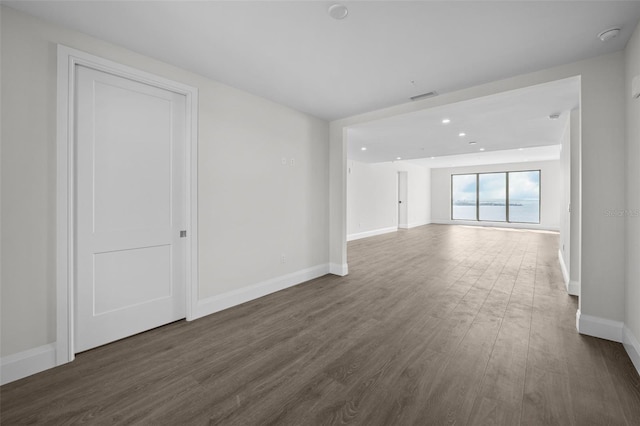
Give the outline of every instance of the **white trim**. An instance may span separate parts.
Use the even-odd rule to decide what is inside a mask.
[[[579,282],[574,280],[570,280],[567,287],[568,294],[574,296],[580,296],[580,284]]]
[[[558,259],[560,264],[563,277],[566,288],[568,292],[570,279],[567,269],[561,250],[559,248],[558,253]]]
[[[558,251],[558,257],[561,268],[566,290],[569,295],[580,296],[580,283],[574,280],[570,280],[570,277],[560,249]]]
[[[579,333],[591,336],[622,343],[623,339],[623,332],[624,324],[623,322],[611,320],[593,316],[581,314],[579,309],[576,314],[577,318],[577,325]]]
[[[413,228],[430,224],[430,222],[414,222],[416,223],[411,223],[408,225],[408,229],[409,229]]]
[[[414,223],[404,224],[399,224],[398,227],[398,229],[409,229],[429,224],[428,222],[418,222]]]
[[[398,227],[390,227],[377,229],[358,233],[355,233],[347,235],[347,241],[351,241],[369,237],[398,231]]]
[[[74,357],[74,274],[74,225],[75,221],[73,204],[75,197],[73,184],[75,180],[73,164],[74,148],[75,69],[77,64],[127,78],[186,96],[186,105],[187,123],[185,136],[187,141],[186,172],[187,188],[186,222],[187,237],[190,241],[185,252],[186,264],[185,280],[186,284],[186,316],[188,321],[194,319],[198,294],[197,196],[197,145],[198,89],[194,87],[170,80],[77,50],[58,44],[57,79],[57,198],[56,261],[57,275],[56,280],[57,298],[56,365],[72,361]]]
[[[631,360],[640,375],[640,343],[630,329],[625,325],[623,331],[623,344]]]
[[[52,343],[0,358],[0,386],[43,371],[52,368],[56,366],[56,345]]]
[[[186,168],[187,172],[186,211],[188,238],[190,246],[186,251],[185,261],[186,271],[185,281],[186,287],[186,321],[195,319],[195,311],[198,301],[199,277],[198,254],[198,159],[198,117],[199,93],[197,88],[188,86],[188,91],[186,95],[186,119],[191,121],[190,127],[187,122],[187,133],[186,138],[188,150]]]
[[[476,226],[480,227],[503,228],[541,230],[559,232],[559,227],[550,227],[537,224],[516,223],[508,222],[471,221],[455,220],[445,219],[437,219],[430,222],[434,224],[455,225]]]
[[[329,273],[329,264],[323,264],[271,279],[246,287],[219,295],[200,300],[195,311],[195,319],[236,306],[241,304],[264,296],[299,284],[325,275]]]
[[[73,116],[70,99],[73,99],[73,68],[70,57],[58,44],[57,71],[57,145],[56,210],[57,214],[56,235],[56,268],[57,272],[56,281],[57,298],[56,349],[56,366],[74,360],[73,343],[73,308],[73,299],[72,286],[68,284],[74,281],[74,269],[69,266],[73,258],[74,242],[71,234],[74,227],[73,209],[69,207],[73,191],[73,173],[71,156],[73,151],[68,147],[72,146],[74,137],[73,133],[74,127],[70,121]]]
[[[348,275],[348,264],[342,264],[330,263],[329,266],[329,273],[339,276],[344,276]]]

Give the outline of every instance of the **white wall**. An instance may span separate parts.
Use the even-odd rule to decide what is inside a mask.
[[[626,68],[625,77],[626,85],[624,95],[627,110],[626,131],[627,142],[626,151],[627,161],[626,165],[627,179],[626,191],[627,201],[626,207],[627,211],[626,218],[626,281],[625,290],[626,312],[624,320],[627,328],[625,346],[640,373],[640,323],[640,218],[639,214],[640,210],[640,99],[631,99],[631,81],[634,76],[640,75],[640,27],[638,27],[627,45],[625,58]]]
[[[555,230],[559,229],[561,191],[560,186],[561,177],[559,161],[499,164],[476,166],[431,169],[431,192],[432,196],[431,203],[431,215],[433,223],[507,227]],[[541,193],[540,224],[521,224],[498,222],[487,222],[451,220],[451,174],[457,174],[511,171],[537,170],[541,170]]]
[[[347,234],[349,240],[365,237],[396,230],[398,226],[398,172],[402,171],[407,172],[408,180],[408,192],[407,201],[409,228],[430,223],[430,169],[403,161],[371,164],[353,161],[348,161],[347,182]]]
[[[1,169],[2,249],[1,356],[7,356],[55,341],[55,308],[56,90],[56,43],[62,44],[199,88],[199,189],[199,297],[204,300],[244,289],[256,284],[318,266],[317,271],[328,270],[328,123],[323,121],[175,67],[73,31],[51,25],[2,6],[1,26],[2,150]],[[295,158],[295,166],[281,164],[281,158]],[[280,264],[280,254],[287,254],[287,263]]]
[[[581,239],[582,233],[581,220],[582,198],[581,143],[581,114],[579,109],[575,109],[571,111],[570,120],[570,184],[571,188],[570,193],[570,257],[570,286],[571,294],[579,295],[580,291],[581,255]],[[562,207],[566,209],[567,205]]]
[[[561,190],[560,211],[560,236],[559,253],[568,294],[580,296],[580,238],[581,234],[580,221],[581,194],[580,177],[580,109],[575,109],[570,112],[570,117],[561,141],[562,145],[560,164],[562,186]]]
[[[559,238],[559,253],[563,267],[563,272],[566,284],[568,284],[571,259],[570,228],[570,218],[569,205],[571,200],[571,123],[570,116],[561,138],[561,148],[559,164],[559,183],[560,187],[558,189],[560,193],[559,206],[559,229],[560,233]]]
[[[330,259],[333,264],[342,266],[342,270],[346,272],[346,198],[345,129],[350,126],[423,109],[434,107],[575,76],[581,76],[581,131],[582,191],[581,210],[582,222],[580,276],[581,293],[580,304],[581,313],[594,318],[616,321],[622,321],[624,317],[625,271],[625,218],[610,218],[605,213],[607,209],[622,208],[625,204],[625,170],[626,156],[625,143],[624,52],[614,53],[477,86],[466,89],[331,122],[330,144],[330,227]],[[582,327],[581,332],[597,336],[597,330]]]

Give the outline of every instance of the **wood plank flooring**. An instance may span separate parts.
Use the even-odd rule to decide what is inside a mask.
[[[298,425],[519,425],[640,425],[640,380],[621,344],[579,335],[575,330],[576,298],[566,295],[557,258],[557,234],[439,225],[429,225],[349,243],[349,277],[326,276],[190,323],[181,321],[77,355],[77,361],[1,387],[1,424],[37,424]]]

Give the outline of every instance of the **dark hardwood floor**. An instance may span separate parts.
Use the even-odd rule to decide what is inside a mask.
[[[384,425],[546,425],[640,425],[640,380],[621,344],[579,335],[575,329],[576,298],[566,295],[557,258],[557,234],[436,225],[430,225],[349,243],[349,277],[326,276],[190,323],[181,321],[77,355],[74,362],[1,387],[1,424],[131,424],[312,425],[335,424]]]

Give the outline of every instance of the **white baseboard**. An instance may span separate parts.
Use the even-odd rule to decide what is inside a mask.
[[[195,311],[194,319],[202,317],[246,302],[327,274],[331,271],[328,263],[317,266],[271,279],[258,284],[199,301]],[[52,343],[1,358],[0,371],[0,384],[3,385],[40,372],[56,366],[56,343]],[[346,264],[339,268],[345,275],[348,268]]]
[[[193,319],[199,318],[264,296],[296,285],[330,273],[330,268],[328,263],[309,268],[271,279],[265,281],[257,284],[198,301]]]
[[[411,223],[407,225],[408,230],[409,229],[430,224],[430,222],[414,222],[416,223]]]
[[[344,276],[348,275],[348,263],[342,264],[331,263],[329,266],[329,273],[335,275],[340,276]]]
[[[576,314],[577,320],[577,326],[579,333],[621,343],[623,342],[623,334],[624,324],[623,322],[611,320],[593,316],[581,314],[579,309]]]
[[[625,324],[623,331],[623,344],[638,373],[640,374],[640,343],[629,328]]]
[[[580,295],[580,283],[574,280],[570,280],[569,272],[568,271],[562,255],[561,250],[558,250],[558,257],[562,272],[565,284],[566,289],[569,295],[578,296]]]
[[[551,227],[538,224],[513,223],[501,222],[473,221],[438,219],[432,219],[431,223],[435,224],[452,225],[458,225],[471,226],[495,228],[516,229],[520,229],[544,231],[559,232],[559,227]]]
[[[580,283],[576,281],[572,280],[568,283],[567,289],[568,293],[569,294],[575,296],[580,296]]]
[[[43,371],[52,368],[56,366],[56,355],[55,344],[53,343],[31,349],[15,354],[7,356],[1,358],[0,365],[0,386]]]
[[[357,233],[347,234],[347,241],[351,241],[355,240],[369,237],[388,233],[397,231],[398,227],[394,226],[395,227],[390,227],[373,230]]]
[[[565,286],[568,292],[570,279],[569,275],[564,259],[562,255],[562,252],[559,248],[558,253],[558,258],[561,268],[562,273],[564,280]]]

